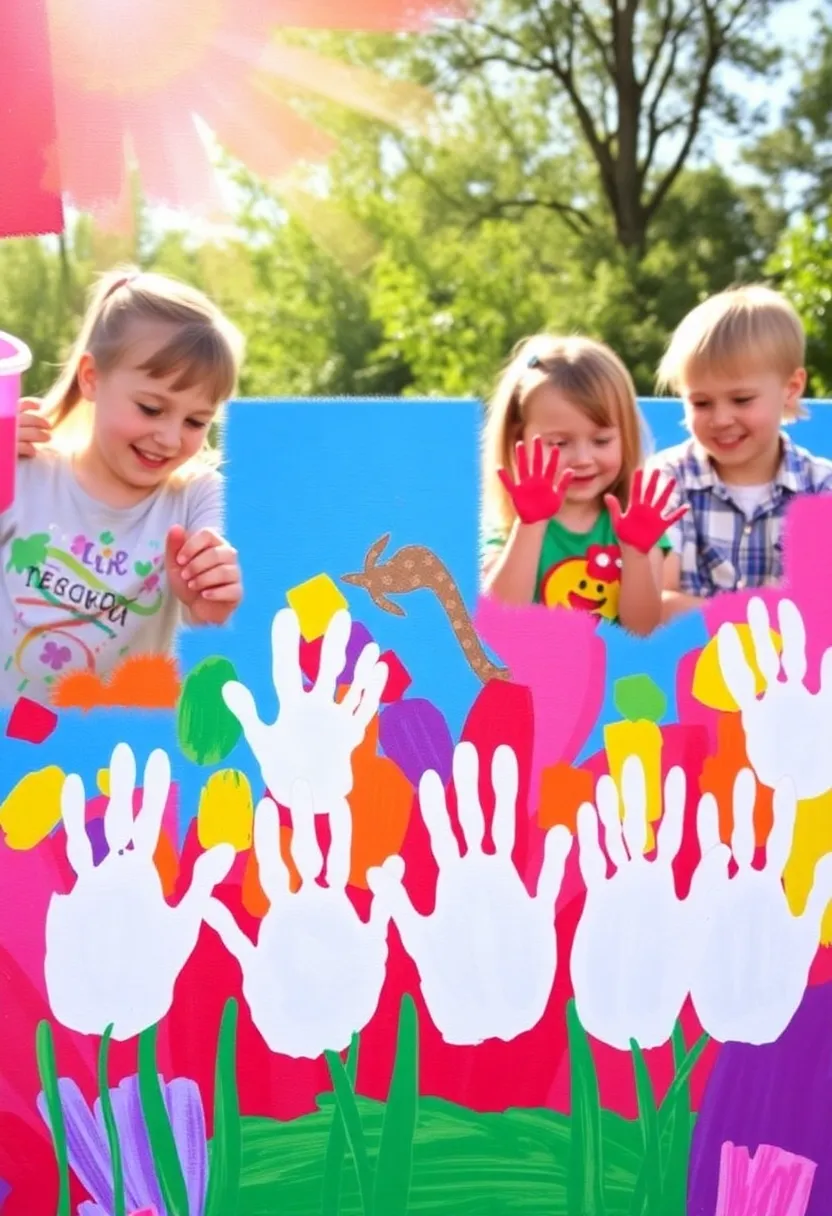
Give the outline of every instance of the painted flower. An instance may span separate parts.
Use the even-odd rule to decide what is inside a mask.
[[[88,542],[87,538],[82,534],[77,534],[73,540],[71,546],[71,553],[78,557],[82,556],[87,546]]]
[[[59,645],[53,641],[49,641],[45,645],[40,657],[40,661],[56,672],[60,671],[71,659],[71,652],[68,647]]]
[[[158,572],[154,572],[145,579],[142,586],[145,591],[152,592],[159,584],[160,580]]]
[[[99,1098],[91,1111],[74,1079],[60,1078],[59,1090],[66,1128],[69,1165],[93,1200],[80,1205],[79,1216],[114,1216],[113,1177],[107,1135]],[[129,1213],[149,1209],[165,1212],[142,1110],[137,1075],[126,1078],[110,1092],[122,1155],[126,1206]],[[176,1078],[162,1086],[165,1103],[186,1185],[190,1216],[204,1216],[208,1161],[204,1112],[199,1090],[195,1082],[185,1078]],[[49,1125],[45,1096],[38,1096],[38,1108],[42,1118]]]

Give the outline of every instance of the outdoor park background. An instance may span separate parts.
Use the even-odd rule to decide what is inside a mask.
[[[442,22],[422,36],[285,32],[282,36],[394,79],[427,86],[436,108],[395,129],[298,90],[283,89],[286,101],[337,137],[338,149],[300,194],[292,186],[259,181],[215,146],[230,214],[212,223],[145,206],[136,178],[134,232],[117,236],[72,212],[64,237],[0,242],[0,324],[30,344],[36,361],[23,386],[29,394],[44,390],[75,331],[94,272],[123,259],[180,276],[204,288],[245,331],[249,346],[240,392],[247,396],[482,396],[516,340],[539,329],[584,332],[608,341],[628,363],[641,393],[650,395],[656,364],[670,329],[699,298],[734,283],[765,278],[784,289],[803,317],[809,340],[809,397],[832,395],[832,4],[801,0],[568,0],[475,0],[469,21]],[[632,42],[621,33],[632,18]]]

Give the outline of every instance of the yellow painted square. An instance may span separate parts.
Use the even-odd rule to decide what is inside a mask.
[[[308,643],[323,636],[332,618],[336,612],[347,607],[347,600],[329,576],[325,574],[320,574],[296,586],[286,593],[287,602],[297,615],[302,636]]]

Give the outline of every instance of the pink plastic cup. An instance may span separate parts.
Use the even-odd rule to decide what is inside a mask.
[[[31,366],[32,358],[30,350],[23,342],[9,334],[0,331],[0,513],[7,510],[13,505],[15,490],[15,477],[17,458],[17,428],[22,375]]]

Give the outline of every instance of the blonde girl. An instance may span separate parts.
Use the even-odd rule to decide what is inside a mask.
[[[8,704],[21,694],[47,703],[56,682],[69,671],[86,670],[104,677],[129,654],[169,652],[181,618],[192,624],[222,624],[242,600],[241,578],[235,551],[223,537],[223,482],[208,454],[205,440],[222,404],[233,394],[243,349],[242,336],[203,294],[170,278],[126,268],[101,277],[66,366],[42,402],[21,402],[17,491],[14,506],[0,518],[0,700]]]
[[[664,512],[674,485],[659,488],[658,475],[643,485],[641,431],[633,382],[619,358],[606,345],[586,338],[539,335],[519,343],[490,400],[484,438],[482,578],[485,591],[509,604],[538,604],[582,610],[621,624],[635,634],[648,635],[661,621],[662,563],[668,544],[663,535],[679,515]]]

